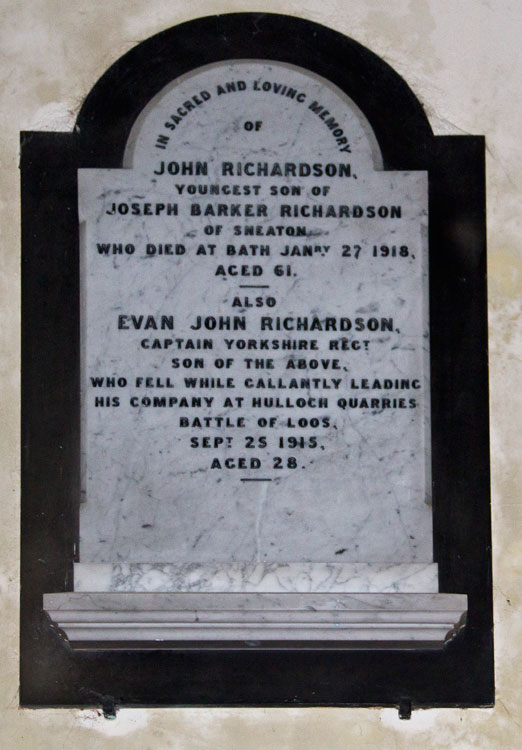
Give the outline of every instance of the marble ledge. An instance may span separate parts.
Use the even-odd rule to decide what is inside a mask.
[[[105,593],[71,593],[44,594],[44,608],[55,626],[64,634],[73,648],[101,649],[150,648],[194,648],[201,649],[234,648],[362,648],[440,649],[464,627],[467,604],[467,595],[455,594],[232,594],[173,593],[167,594]]]
[[[82,592],[239,592],[275,592],[306,593],[317,592],[346,593],[438,593],[438,566],[434,563],[387,564],[383,563],[250,563],[206,564],[188,563],[183,564],[157,563],[76,563],[74,567],[74,590]]]

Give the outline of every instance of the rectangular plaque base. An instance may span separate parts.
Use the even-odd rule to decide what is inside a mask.
[[[103,593],[71,592],[44,595],[44,609],[74,648],[107,648],[152,647],[161,648],[193,646],[199,648],[323,648],[323,644],[344,648],[362,648],[367,644],[388,648],[442,648],[464,625],[468,596],[460,594],[347,594],[189,593]]]
[[[319,562],[243,563],[238,562],[225,564],[219,563],[74,563],[74,591],[79,592],[110,592],[163,593],[167,592],[238,593],[272,593],[276,592],[301,593],[438,593],[438,565],[434,563],[349,563]]]

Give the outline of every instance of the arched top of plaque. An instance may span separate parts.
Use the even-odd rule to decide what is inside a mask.
[[[426,169],[432,132],[423,108],[403,79],[381,59],[355,41],[323,26],[299,18],[267,13],[237,13],[202,18],[179,25],[154,36],[137,46],[117,61],[96,84],[86,99],[78,116],[75,131],[87,148],[90,166],[111,167],[138,166],[141,158],[149,160],[158,140],[163,141],[165,158],[176,131],[165,127],[165,122],[184,102],[199,96],[198,79],[224,85],[224,95],[208,88],[212,99],[193,102],[198,115],[182,135],[185,146],[202,145],[204,122],[212,123],[214,143],[240,148],[245,132],[224,132],[215,140],[220,108],[233,106],[242,80],[259,81],[259,90],[242,93],[256,96],[265,113],[271,113],[277,125],[270,133],[281,147],[280,134],[297,135],[301,122],[310,135],[297,144],[297,148],[317,135],[317,149],[327,148],[334,154],[344,146],[349,146],[352,164],[371,159],[375,169]],[[159,114],[168,115],[158,131]],[[289,87],[297,90],[294,96],[287,96]],[[265,126],[263,134],[265,144],[268,130]]]
[[[381,152],[370,125],[361,110],[342,90],[316,74],[289,64],[265,60],[230,60],[201,67],[172,81],[150,101],[136,120],[129,137],[124,157],[124,167],[146,169],[160,157],[167,162],[178,159],[181,150],[193,149],[197,158],[209,161],[222,159],[223,152],[243,160],[246,154],[261,159],[286,157],[296,159],[296,177],[304,166],[313,171],[313,167],[298,161],[312,155],[330,164],[330,170],[339,169],[339,162],[349,162],[354,173],[383,168]],[[231,174],[237,172],[232,161],[230,165]]]

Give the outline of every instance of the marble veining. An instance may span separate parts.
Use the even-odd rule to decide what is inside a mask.
[[[377,592],[426,593],[438,591],[437,564],[408,564],[396,565],[324,563],[294,563],[206,565],[191,563],[181,565],[165,564],[102,564],[76,563],[74,570],[74,591],[153,592],[267,592],[348,592],[371,593]]]

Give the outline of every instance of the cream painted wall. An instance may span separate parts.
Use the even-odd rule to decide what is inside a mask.
[[[1,349],[0,452],[2,523],[0,530],[1,653],[0,746],[7,748],[98,750],[107,748],[244,750],[345,750],[349,748],[454,748],[476,750],[483,748],[517,748],[522,746],[522,702],[520,698],[522,635],[520,571],[522,567],[522,509],[520,500],[522,441],[521,419],[522,297],[521,205],[522,163],[519,143],[522,119],[522,4],[516,0],[269,0],[192,0],[0,0],[2,136],[0,150],[0,223],[2,235],[0,258]],[[410,722],[399,722],[395,710],[363,709],[208,709],[121,710],[116,721],[107,721],[92,710],[18,710],[18,659],[19,389],[19,275],[18,130],[23,129],[69,130],[82,99],[110,63],[138,42],[167,27],[204,14],[249,10],[261,10],[298,15],[333,27],[359,41],[387,60],[408,81],[425,106],[437,133],[486,133],[488,148],[488,205],[493,498],[497,705],[494,709],[417,711]]]

